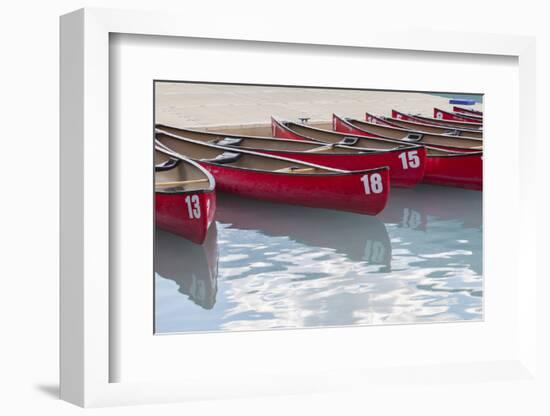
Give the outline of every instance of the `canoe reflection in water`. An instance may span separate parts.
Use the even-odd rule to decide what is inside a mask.
[[[480,228],[482,224],[482,197],[471,190],[460,190],[430,185],[423,185],[413,189],[400,189],[392,190],[392,194],[386,209],[376,217],[387,223],[396,223],[401,227],[426,231],[429,217],[435,217],[440,220],[456,220],[462,223],[463,228]]]
[[[332,210],[317,209],[298,206],[274,204],[257,200],[246,200],[229,194],[219,193],[220,202],[216,217],[219,222],[228,224],[230,228],[246,230],[256,230],[267,236],[284,237],[310,247],[328,248],[345,255],[350,261],[362,261],[375,265],[383,265],[379,272],[388,272],[391,264],[391,244],[385,225],[376,217],[365,216]]]
[[[388,208],[376,217],[259,201],[218,193],[215,235],[209,235],[204,246],[197,245],[166,233],[158,233],[156,265],[156,333],[227,330],[231,331],[373,324],[453,321],[482,319],[483,314],[481,192],[458,189],[444,190],[436,186],[422,186],[412,189],[393,189]]]
[[[217,291],[218,259],[217,229],[215,222],[209,228],[205,242],[201,245],[196,244],[182,237],[157,228],[155,234],[155,271],[164,278],[172,280],[177,283],[179,292],[186,295],[196,304],[205,309],[212,309],[215,304]]]

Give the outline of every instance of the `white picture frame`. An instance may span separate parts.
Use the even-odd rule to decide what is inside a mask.
[[[484,380],[540,384],[536,361],[537,327],[536,279],[536,243],[535,188],[525,169],[535,164],[536,118],[535,40],[529,37],[459,33],[407,32],[394,27],[376,27],[330,33],[318,28],[304,32],[289,29],[282,32],[276,25],[267,24],[248,28],[220,23],[206,27],[195,21],[175,14],[97,9],[83,9],[61,17],[61,366],[61,398],[84,407],[129,404],[169,402],[214,397],[236,397],[269,394],[332,391],[343,389],[379,388],[398,379],[405,385],[414,381],[425,384],[459,379],[481,384]],[[440,53],[500,55],[518,58],[519,71],[519,135],[522,145],[517,161],[518,186],[509,191],[521,201],[513,208],[520,222],[517,228],[517,268],[508,272],[514,279],[522,269],[522,277],[516,297],[514,346],[493,361],[485,357],[467,362],[426,363],[421,360],[413,367],[398,368],[367,366],[330,368],[330,377],[320,378],[315,369],[301,371],[297,374],[285,370],[262,379],[234,379],[232,375],[220,374],[217,380],[197,375],[188,380],[113,381],[112,368],[120,358],[112,347],[112,340],[117,337],[119,328],[110,322],[115,309],[112,294],[118,290],[108,278],[118,265],[109,250],[113,221],[110,188],[110,173],[117,171],[109,145],[110,128],[109,119],[110,80],[109,65],[109,36],[116,33],[141,35],[274,42],[292,44],[436,52]],[[300,341],[300,330],[292,333],[275,332],[268,337],[293,337]],[[333,328],[316,332],[322,337],[338,336]],[[456,326],[447,326],[444,331],[447,336],[462,330]],[[237,334],[232,341],[236,345],[242,341]],[[412,331],[414,326],[401,331]]]

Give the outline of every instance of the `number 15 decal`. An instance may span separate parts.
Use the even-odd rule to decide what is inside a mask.
[[[419,167],[420,163],[420,159],[418,155],[418,152],[416,150],[414,151],[400,153],[398,157],[400,158],[402,163],[403,169],[414,168],[415,168]]]
[[[373,193],[377,194],[382,192],[383,190],[382,176],[377,173],[369,175],[367,174],[361,177],[361,181],[363,182],[364,186],[365,194],[369,194]]]

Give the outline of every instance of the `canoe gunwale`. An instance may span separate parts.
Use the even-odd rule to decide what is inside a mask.
[[[269,170],[255,168],[234,166],[230,164],[224,164],[216,163],[210,160],[192,160],[197,163],[202,164],[208,164],[244,171],[253,171],[258,173],[297,176],[343,176],[351,174],[369,174],[389,170],[389,167],[385,166],[378,168],[354,171],[350,171],[323,166],[307,162],[300,161],[290,158],[275,156],[267,154],[230,147],[216,145],[209,143],[204,143],[180,136],[163,132],[162,134],[177,140],[185,142],[191,142],[200,145],[226,151],[239,153],[266,158],[285,161],[290,163],[317,169],[321,171],[313,174],[307,173],[280,172]],[[185,156],[181,155],[159,141],[159,143],[177,157],[186,158]]]
[[[407,150],[411,150],[412,147],[417,148],[419,145],[415,143],[407,143],[383,137],[367,137],[355,134],[350,134],[327,130],[312,126],[304,125],[306,128],[323,133],[332,133],[336,135],[362,139],[372,139],[376,141],[379,141],[401,146],[402,147],[396,147],[389,149],[373,149],[362,147],[361,148],[370,151],[390,151],[397,150],[402,151]],[[272,117],[272,122],[274,122],[280,127],[293,134],[304,137],[304,141],[309,140],[313,140],[325,144],[331,144],[330,142],[326,142],[319,139],[314,139],[296,132],[291,129],[286,123],[300,125],[297,123]],[[358,147],[337,143],[331,143],[338,146],[347,146],[355,148],[360,148]]]
[[[163,145],[162,146],[158,146],[155,140],[155,149],[161,152],[178,160],[178,164],[166,170],[174,169],[181,163],[187,163],[198,169],[208,180],[208,187],[194,190],[184,190],[171,192],[163,191],[157,191],[155,188],[155,192],[166,194],[174,194],[179,193],[183,194],[188,193],[198,193],[211,192],[215,191],[215,179],[213,175],[206,169],[198,163],[193,160],[183,156],[177,154],[170,149]]]
[[[262,140],[267,140],[265,141],[274,140],[286,142],[295,142],[295,140],[262,136],[246,135],[242,135],[231,133],[229,134],[212,131],[205,131],[194,129],[187,128],[183,129],[176,127],[170,126],[163,124],[155,124],[155,131],[160,131],[164,134],[173,134],[162,129],[165,128],[183,130],[187,130],[193,132],[206,134],[216,136],[221,136],[231,138],[246,138]],[[305,140],[303,141],[312,145],[318,145],[320,141],[314,140]],[[210,144],[215,144],[214,142]],[[218,146],[223,146],[222,144]]]
[[[419,144],[427,149],[435,150],[444,152],[457,153],[478,153],[480,150],[471,150],[467,148],[452,146],[443,145],[442,144],[443,148],[439,146],[435,145],[425,144]],[[348,121],[353,119],[343,117],[333,114],[333,116],[343,123],[355,129],[362,130],[361,128],[356,126]],[[384,137],[380,137],[381,140],[394,142],[398,143],[409,144],[399,139],[393,139]],[[379,139],[378,137],[369,137],[378,141]],[[365,134],[373,134],[366,131],[365,130]],[[452,136],[442,136],[448,138]],[[361,137],[360,135],[356,137]]]
[[[392,108],[392,113],[398,114],[408,118],[412,118],[414,123],[424,124],[429,126],[433,126],[450,129],[455,129],[459,130],[463,132],[470,132],[481,133],[483,132],[482,125],[477,125],[474,123],[469,123],[473,126],[453,126],[444,124],[445,120],[441,120],[429,117],[421,116],[422,115],[409,114],[393,109]],[[409,120],[403,119],[396,118],[398,120],[407,121]],[[390,119],[394,119],[391,116]]]
[[[426,146],[416,144],[406,145],[400,148],[382,149],[373,149],[360,146],[352,146],[336,143],[331,143],[318,141],[312,142],[303,141],[306,143],[310,143],[321,147],[329,146],[333,148],[345,149],[350,151],[350,153],[331,153],[329,152],[317,153],[318,155],[336,157],[347,157],[351,155],[355,155],[362,154],[366,155],[383,154],[387,154],[413,150],[417,150]],[[241,149],[253,152],[273,152],[289,154],[296,154],[309,153],[312,151],[304,151],[286,150],[262,148],[233,145],[227,145],[227,147],[237,150]],[[291,143],[296,143],[296,140],[291,139],[267,138],[257,136],[233,135],[236,138],[249,138],[258,139],[260,138],[270,140],[283,141]],[[185,138],[185,136],[167,132],[158,127],[156,131],[165,134]],[[211,133],[215,135],[219,134],[215,132]]]
[[[434,133],[430,133],[412,130],[401,127],[391,127],[387,126],[379,125],[366,121],[355,119],[351,117],[346,117],[336,116],[341,119],[347,121],[351,124],[354,124],[351,122],[356,122],[360,124],[372,124],[377,127],[383,127],[388,129],[397,130],[404,132],[416,134],[420,134],[423,136],[433,136],[445,139],[469,140],[475,141],[483,143],[483,140],[479,138],[474,138],[459,136],[454,136]],[[403,139],[390,139],[393,140],[405,140]],[[374,134],[373,132],[369,134]]]
[[[471,116],[465,115],[459,115],[455,114],[452,112],[441,109],[437,107],[434,107],[433,112],[434,110],[434,116],[436,112],[440,112],[449,116],[458,118],[458,120],[447,120],[450,121],[455,121],[474,124],[481,125],[482,127],[483,123],[483,119],[478,117]],[[440,119],[444,121],[446,120],[444,119]]]

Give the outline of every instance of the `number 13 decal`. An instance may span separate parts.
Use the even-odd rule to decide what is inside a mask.
[[[400,153],[398,157],[400,158],[402,163],[403,169],[414,168],[415,168],[419,167],[420,163],[420,159],[416,150],[414,151]]]
[[[369,194],[373,193],[377,194],[382,192],[383,190],[382,176],[377,173],[369,175],[367,174],[361,177],[361,181],[362,181],[364,186],[365,194],[369,195]]]
[[[188,196],[184,199],[187,205],[189,217],[191,219],[196,219],[200,218],[201,214],[199,199],[198,195],[191,195],[193,196]]]

